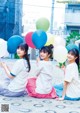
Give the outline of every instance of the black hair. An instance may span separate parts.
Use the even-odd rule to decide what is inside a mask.
[[[50,55],[50,59],[53,59],[53,53],[52,48],[53,50],[53,45],[51,44],[48,46],[43,46],[40,50],[40,52],[44,51],[42,52],[47,53]]]
[[[77,57],[75,61],[78,66],[79,69],[79,51],[75,48],[72,49],[67,52],[70,53],[75,57]]]
[[[29,48],[27,44],[25,43],[21,43],[18,47],[19,49],[20,47],[22,51],[23,50],[27,53],[22,57],[25,58],[28,64],[28,69],[29,67],[28,72],[29,72],[31,68],[29,59],[28,54],[28,48]]]

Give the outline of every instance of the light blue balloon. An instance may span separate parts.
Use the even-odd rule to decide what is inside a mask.
[[[16,53],[17,48],[22,42],[23,44],[23,38],[22,37],[18,35],[13,35],[15,36],[12,36],[8,39],[7,44],[7,48],[9,53],[13,54]]]
[[[66,46],[67,50],[69,51],[74,48],[78,50],[79,51],[78,45],[77,47],[75,44],[70,44]]]
[[[46,44],[47,40],[47,36],[46,32],[45,32],[42,30],[38,30],[34,32],[32,36],[32,41],[36,48],[39,49],[41,48]]]

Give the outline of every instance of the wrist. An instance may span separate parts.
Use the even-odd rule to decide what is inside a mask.
[[[64,100],[64,96],[60,97]]]

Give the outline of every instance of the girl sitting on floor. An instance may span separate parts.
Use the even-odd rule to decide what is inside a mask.
[[[50,46],[45,46],[40,49],[40,60],[38,62],[37,68],[35,69],[35,73],[33,73],[37,76],[33,78],[29,78],[28,81],[26,88],[28,95],[33,97],[40,98],[56,98],[57,96],[54,88],[53,87],[52,83],[53,75],[52,70],[53,72],[53,66],[50,60],[52,57],[53,52],[52,51],[52,45],[48,45]]]
[[[63,99],[72,100],[79,100],[80,98],[80,85],[79,74],[78,70],[79,66],[79,51],[78,50],[74,48],[75,49],[73,49],[69,51],[67,56],[68,60],[68,64],[65,71],[64,84],[62,85],[58,85],[54,86],[56,90],[58,96],[59,96],[58,100],[65,100]]]
[[[0,63],[1,67],[5,70],[6,74],[9,79],[6,79],[8,80],[7,82],[5,81],[7,80],[3,81],[8,84],[5,84],[5,86],[0,86],[0,95],[12,97],[17,97],[21,96],[25,94],[26,81],[27,81],[28,74],[30,70],[30,64],[28,56],[28,45],[23,43],[17,48],[17,53],[20,58],[20,59],[17,60],[14,65],[11,71],[10,70],[6,64],[2,62]]]

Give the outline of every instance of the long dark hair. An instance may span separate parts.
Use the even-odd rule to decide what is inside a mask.
[[[28,48],[29,48],[27,44],[25,43],[21,43],[18,47],[19,49],[20,47],[22,51],[23,50],[27,53],[22,57],[25,58],[28,64],[28,69],[29,67],[28,72],[29,72],[31,68],[29,59],[28,54]]]
[[[53,45],[51,44],[48,46],[43,46],[40,50],[40,52],[44,51],[42,52],[47,53],[51,56],[48,58],[53,59],[53,53],[52,48],[53,50]]]
[[[72,49],[67,52],[70,53],[75,57],[77,57],[75,61],[78,66],[79,69],[79,51],[75,48]]]

